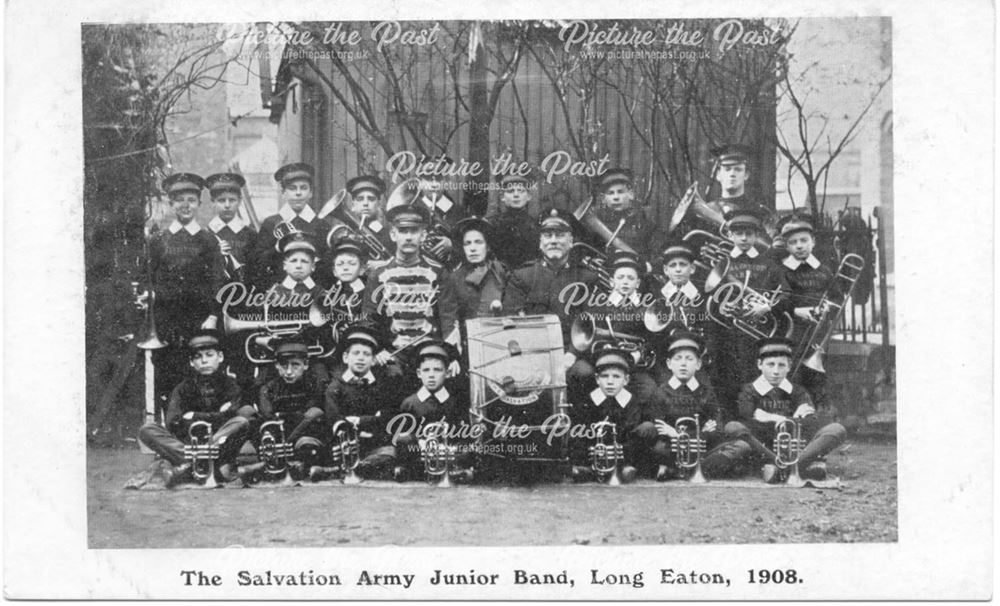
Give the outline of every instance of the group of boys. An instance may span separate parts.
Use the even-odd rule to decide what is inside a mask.
[[[195,374],[180,378],[178,372],[160,374],[172,385],[162,425],[145,424],[140,439],[175,467],[177,482],[189,475],[183,445],[191,421],[210,421],[220,454],[217,472],[222,480],[235,479],[237,454],[248,439],[259,450],[259,428],[264,421],[281,420],[299,476],[320,479],[337,473],[338,424],[353,424],[362,446],[356,473],[362,477],[417,478],[423,426],[442,420],[454,426],[468,422],[468,384],[461,375],[459,321],[446,267],[424,256],[422,246],[437,212],[454,221],[456,204],[433,182],[411,203],[383,211],[384,183],[375,176],[360,176],[347,183],[351,211],[393,255],[388,261],[369,262],[369,250],[354,238],[329,239],[337,222],[320,218],[311,207],[313,170],[298,162],[281,168],[274,177],[282,186],[282,207],[254,233],[235,212],[244,182],[239,175],[222,173],[203,180],[184,172],[163,182],[177,220],[151,245],[157,310],[165,316],[172,342],[175,360],[182,355]],[[725,272],[746,287],[772,296],[721,301],[723,312],[755,318],[786,313],[795,321],[791,340],[771,338],[758,342],[712,324],[705,313],[707,295],[694,278],[700,266],[698,252],[682,240],[668,241],[633,203],[633,180],[627,169],[610,169],[597,181],[602,201],[599,217],[635,252],[613,252],[605,267],[612,287],[598,306],[591,302],[572,310],[555,296],[560,279],[592,285],[597,281],[572,262],[566,272],[546,262],[546,245],[564,235],[585,237],[572,214],[554,210],[534,219],[528,213],[532,184],[524,177],[501,178],[501,208],[487,220],[493,255],[514,268],[511,293],[503,292],[503,315],[540,311],[561,314],[567,358],[567,379],[573,423],[615,422],[624,450],[624,475],[670,480],[684,476],[670,442],[678,436],[677,420],[696,415],[709,448],[702,462],[706,475],[720,477],[759,471],[768,482],[782,479],[771,445],[777,425],[792,418],[800,425],[807,443],[800,459],[804,478],[824,479],[823,456],[844,439],[844,428],[818,413],[813,401],[822,397],[822,376],[803,376],[812,393],[790,379],[797,339],[813,320],[814,307],[830,285],[833,273],[811,253],[815,242],[810,221],[796,216],[779,229],[788,256],[779,258],[758,243],[770,224],[768,216],[745,200],[747,151],[738,145],[716,149],[722,195],[712,203],[724,212],[733,244]],[[243,281],[267,290],[265,317],[298,318],[301,331],[266,343],[274,362],[251,367],[237,350],[244,344],[217,332],[218,318],[235,312],[219,308],[213,291],[241,268]],[[645,347],[622,351],[619,340],[576,349],[570,327],[581,310],[614,335],[640,336]],[[203,186],[207,186],[218,213],[208,226],[216,238],[203,234],[192,218]],[[591,478],[585,448],[571,448],[574,478]],[[311,320],[317,303],[337,332]],[[538,298],[531,289],[540,284],[550,298]],[[542,250],[542,259],[528,263],[528,252]],[[646,320],[651,298],[658,320]],[[278,224],[290,225],[283,237],[275,237]],[[707,353],[714,358],[706,373],[701,367]],[[513,296],[524,281],[532,282],[521,296]],[[660,272],[650,271],[654,253]],[[553,274],[538,281],[538,272]]]

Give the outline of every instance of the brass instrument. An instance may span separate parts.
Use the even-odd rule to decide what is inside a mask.
[[[604,253],[585,243],[581,242],[574,242],[571,247],[571,251],[578,250],[578,261],[580,265],[592,272],[597,274],[599,283],[603,289],[610,291],[613,287],[612,277],[606,268],[607,257]]]
[[[678,467],[687,470],[694,470],[688,480],[692,483],[706,483],[707,481],[702,471],[701,465],[702,459],[706,451],[706,443],[700,434],[700,416],[696,414],[692,417],[681,417],[676,420],[675,425],[678,435],[671,439],[671,452],[675,454],[675,460]]]
[[[136,304],[144,311],[143,326],[143,332],[144,338],[136,344],[137,348],[144,351],[144,387],[145,423],[155,422],[157,418],[155,384],[155,368],[152,351],[166,347],[168,343],[160,339],[157,332],[155,317],[155,291],[153,287],[152,262],[150,252],[150,243],[155,225],[147,222],[144,228],[143,253],[146,261],[146,271],[147,290],[140,294],[138,282],[131,282],[132,294],[136,300]],[[141,444],[142,452],[148,454],[152,452],[145,444]],[[147,208],[147,220],[151,215],[151,201]],[[145,294],[145,301],[139,300]]]
[[[421,450],[421,456],[429,482],[433,483],[438,487],[448,488],[453,485],[450,478],[451,469],[455,462],[457,450],[455,446],[449,445],[447,436],[448,422],[440,421],[427,424],[424,429],[425,440]]]
[[[191,465],[192,475],[196,481],[203,484],[205,488],[214,488],[218,486],[215,476],[215,463],[219,455],[219,446],[212,443],[212,425],[205,421],[194,421],[189,425],[188,430],[189,443],[184,446],[184,455]]]
[[[293,233],[303,233],[290,221],[283,221],[276,223],[271,233],[275,240],[275,250],[280,251],[280,244],[282,239]]]
[[[318,218],[323,219],[330,214],[342,207],[343,202],[350,196],[349,192],[344,188],[335,193],[323,206],[317,214]]]
[[[787,338],[791,337],[794,327],[791,316],[786,311],[777,317],[769,311],[758,320],[748,320],[750,308],[756,302],[770,304],[771,300],[767,295],[758,292],[748,287],[749,273],[742,284],[729,275],[729,258],[727,257],[714,267],[706,279],[705,284],[705,293],[715,293],[706,300],[706,314],[719,325],[740,331],[756,340],[782,334]],[[722,311],[722,303],[735,302],[739,309],[733,314]],[[719,300],[724,292],[733,288],[737,289],[738,297],[734,298],[726,296],[723,300]]]
[[[611,342],[617,348],[629,353],[633,358],[637,367],[646,368],[652,367],[655,362],[655,353],[647,346],[646,339],[641,336],[615,332],[609,322],[607,329],[598,327],[595,316],[587,312],[582,312],[575,318],[571,327],[571,345],[581,353],[594,353],[598,344],[605,342]]]
[[[156,326],[154,305],[155,299],[155,292],[152,290],[148,290],[143,293],[138,292],[139,282],[131,282],[132,294],[144,310],[144,316],[143,333],[146,337],[135,345],[140,349],[148,351],[159,349],[166,347],[167,343],[161,340],[158,335]],[[147,297],[144,303],[139,303],[138,298],[144,295]]]
[[[645,309],[643,316],[643,322],[646,329],[653,333],[659,333],[671,328],[682,328],[690,330],[692,327],[688,317],[684,312],[683,306],[679,305],[675,306],[669,304],[664,298],[658,298]]]
[[[335,217],[342,223],[334,226],[326,236],[327,246],[332,249],[337,241],[344,239],[349,239],[359,242],[365,251],[370,261],[387,261],[394,256],[371,231],[366,223],[368,218],[355,219],[348,211],[336,213]]]
[[[715,205],[705,202],[698,190],[698,184],[696,180],[689,188],[675,209],[667,229],[667,234],[671,234],[686,220],[696,220],[694,224],[700,224],[705,227],[716,232],[723,239],[729,242],[730,236],[729,227],[722,210]],[[765,231],[758,236],[758,243],[770,247],[772,243],[771,236]],[[694,229],[690,231],[704,231],[699,229]]]
[[[338,464],[344,475],[341,482],[348,485],[359,484],[362,480],[356,474],[356,469],[360,462],[360,446],[358,429],[354,424],[346,420],[340,420],[334,424],[332,430],[334,441],[331,450],[333,460]]]
[[[700,258],[695,260],[694,264],[699,268],[710,272],[715,266],[728,258],[735,245],[727,238],[699,229],[694,229],[685,234],[681,239],[686,242],[694,242]]]
[[[832,335],[837,329],[845,307],[864,268],[864,259],[858,255],[849,253],[844,256],[832,281],[817,308],[816,321],[805,333],[792,370],[797,373],[803,366],[820,373],[825,373],[822,356]],[[842,296],[839,302],[833,300],[833,294],[839,292]]]
[[[266,307],[263,320],[240,320],[227,315],[223,315],[223,330],[227,334],[251,330],[256,331],[247,336],[244,342],[244,351],[248,360],[256,364],[264,364],[274,362],[274,357],[268,357],[261,349],[270,350],[272,340],[290,337],[300,333],[309,326],[318,328],[323,326],[330,320],[315,301],[310,308],[308,321],[293,320],[275,321],[268,320],[268,315]],[[334,338],[334,347],[327,348],[317,343],[309,345],[308,356],[313,357],[329,357],[334,352],[336,340]],[[335,327],[333,333],[336,338],[337,332]]]
[[[786,478],[785,483],[792,487],[802,487],[804,483],[799,474],[798,465],[801,454],[805,447],[805,442],[801,437],[801,424],[795,419],[786,419],[775,426],[776,433],[773,444],[775,455],[775,465]]]
[[[223,253],[224,267],[225,277],[230,280],[234,280],[243,281],[243,270],[244,264],[240,263],[232,253],[233,252]],[[227,241],[217,235],[215,236],[220,246]]]
[[[285,433],[283,420],[272,420],[262,423],[259,432],[260,437],[259,444],[259,456],[264,465],[264,473],[267,480],[285,485],[290,485],[294,483],[291,477],[289,463],[294,454],[293,445],[287,442]]]
[[[579,223],[587,228],[605,243],[605,250],[615,249],[633,254],[637,254],[636,250],[620,239],[617,235],[624,225],[625,219],[621,220],[615,231],[611,231],[604,223],[597,218],[592,208],[593,204],[592,197],[580,205],[573,213],[575,218]]]
[[[588,449],[591,460],[591,466],[599,481],[604,482],[610,486],[618,486],[622,484],[621,471],[621,463],[624,459],[624,449],[617,439],[617,428],[614,423],[607,421],[600,421],[592,425],[595,432],[595,444]]]
[[[431,223],[428,227],[427,232],[421,246],[423,256],[441,264],[447,263],[450,250],[442,255],[431,253],[432,249],[445,240],[451,242],[452,227],[440,218],[435,209],[431,209]],[[411,177],[395,187],[387,199],[386,210],[402,205],[421,203],[418,199],[422,192],[419,178]]]

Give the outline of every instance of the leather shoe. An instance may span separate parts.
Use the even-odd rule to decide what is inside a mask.
[[[165,476],[164,486],[167,488],[171,488],[192,479],[191,468],[191,463],[184,463],[170,468],[165,471]]]
[[[769,484],[775,484],[780,483],[781,479],[779,470],[774,464],[765,464],[762,468],[762,477],[765,482]]]
[[[660,465],[657,471],[655,478],[657,482],[664,482],[682,479],[682,476],[676,468],[666,465]]]
[[[637,476],[637,472],[636,468],[630,465],[624,465],[621,471],[621,481],[626,484],[634,482]]]
[[[807,480],[824,481],[827,477],[826,463],[821,461],[815,461],[810,463],[801,474],[802,479]]]

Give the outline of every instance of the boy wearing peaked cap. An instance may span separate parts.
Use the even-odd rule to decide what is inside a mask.
[[[765,464],[761,471],[766,482],[781,481],[774,463],[774,453],[769,446],[773,444],[777,425],[788,419],[795,419],[800,423],[806,446],[799,458],[802,479],[826,480],[826,468],[823,457],[843,442],[847,432],[841,424],[832,422],[824,415],[817,413],[812,399],[806,390],[788,379],[793,350],[792,341],[782,338],[769,338],[758,341],[757,366],[761,373],[756,380],[743,387],[738,398],[739,420],[725,426],[726,437],[746,443],[752,459]]]
[[[446,380],[447,369],[452,360],[451,347],[441,341],[428,341],[417,348],[417,366],[416,373],[421,383],[421,389],[403,399],[399,409],[402,417],[408,422],[400,424],[399,433],[393,436],[398,464],[394,470],[394,477],[398,482],[421,477],[420,454],[427,438],[436,436],[422,433],[430,424],[444,421],[447,425],[447,436],[456,435],[468,426],[467,390],[459,382]],[[468,456],[459,456],[453,465],[452,475],[467,480],[471,478],[468,473],[457,473],[459,467],[467,468]],[[449,445],[456,445],[456,439],[448,437]]]
[[[242,191],[246,183],[243,176],[235,173],[216,173],[206,178],[206,184],[217,215],[209,222],[208,229],[218,238],[220,250],[226,263],[227,278],[232,281],[244,281],[249,253],[256,236],[254,229],[245,223],[239,215],[239,207],[242,200]]]
[[[361,225],[368,236],[374,237],[388,253],[394,252],[395,247],[390,237],[389,224],[385,216],[384,199],[386,188],[384,181],[376,175],[360,175],[349,180],[345,186],[349,199],[347,211],[356,222]],[[329,217],[331,225],[331,231],[327,236],[327,243],[330,247],[337,245],[331,238],[338,227],[345,225],[342,219],[335,214]]]
[[[367,260],[367,255],[360,245],[353,239],[342,239],[332,247],[330,256],[333,275],[332,285],[324,292],[321,302],[323,309],[328,313],[330,322],[342,326],[355,323],[364,319],[362,307],[364,303],[366,285],[364,278]]]
[[[533,181],[527,177],[516,175],[504,175],[500,180],[501,191],[499,209],[486,217],[495,227],[495,255],[509,268],[516,269],[531,261],[535,256],[539,234],[539,229],[536,217],[531,214],[528,207],[532,199]]]
[[[289,223],[297,230],[310,236],[321,259],[325,254],[325,238],[330,230],[330,224],[324,219],[319,218],[311,205],[314,194],[314,168],[308,164],[299,162],[282,166],[274,175],[275,181],[279,183],[281,188],[281,204],[277,214],[267,217],[262,223],[254,245],[251,264],[257,275],[251,278],[258,284],[265,285],[279,279],[281,275],[281,254],[276,245],[279,237],[275,235],[275,228],[282,223]]]
[[[235,479],[235,459],[250,432],[250,419],[255,414],[251,407],[240,408],[240,390],[235,381],[220,369],[224,359],[219,334],[213,330],[203,329],[195,332],[187,341],[189,365],[193,372],[179,383],[171,392],[163,426],[153,423],[142,426],[139,431],[139,440],[154,452],[173,466],[165,484],[169,487],[190,479],[191,465],[185,458],[184,447],[188,440],[188,432],[192,423],[203,421],[211,423],[212,433],[210,443],[219,446],[220,452],[216,474],[221,482]]]
[[[601,203],[596,210],[596,217],[612,232],[617,232],[617,237],[645,259],[654,252],[656,224],[643,209],[635,206],[634,182],[632,170],[625,168],[610,168],[596,179],[596,188],[599,193]],[[602,249],[607,242],[597,242]]]

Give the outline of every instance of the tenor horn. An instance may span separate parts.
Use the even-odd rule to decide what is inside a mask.
[[[706,483],[707,481],[702,471],[701,463],[706,450],[706,442],[700,435],[700,416],[696,414],[692,417],[682,417],[677,419],[674,426],[679,434],[671,439],[671,452],[675,454],[675,459],[677,466],[683,469],[693,471],[687,481],[694,483]]]
[[[592,425],[595,433],[595,443],[588,449],[591,460],[591,467],[600,482],[604,482],[610,486],[618,486],[622,484],[620,467],[624,457],[623,446],[617,441],[617,427],[613,422],[602,421]]]
[[[340,420],[333,425],[332,430],[334,441],[331,449],[333,460],[338,463],[343,473],[342,483],[350,485],[357,484],[363,480],[355,473],[360,461],[360,446],[358,429],[354,424],[346,420]]]
[[[290,485],[294,483],[291,477],[288,461],[293,458],[293,445],[287,442],[285,433],[283,420],[271,420],[263,423],[260,428],[259,453],[260,458],[264,465],[264,475],[270,481],[277,482],[283,485]]]
[[[803,366],[820,373],[825,373],[823,358],[829,340],[837,329],[845,307],[865,266],[864,258],[856,254],[848,253],[841,260],[837,272],[817,307],[816,322],[805,332],[794,367],[795,373]],[[834,300],[835,293],[840,293],[838,300]]]
[[[776,425],[776,432],[773,444],[775,455],[775,465],[786,478],[785,483],[792,487],[802,487],[804,483],[799,474],[798,463],[805,446],[805,442],[801,437],[801,424],[795,419],[785,419]]]
[[[579,206],[572,214],[579,223],[588,229],[604,242],[606,249],[616,249],[620,251],[637,254],[636,250],[630,246],[617,236],[624,224],[624,219],[622,219],[614,232],[610,229],[601,221],[596,216],[593,210],[593,198],[590,198]]]
[[[422,457],[428,481],[439,487],[447,488],[453,486],[450,477],[452,467],[455,463],[456,453],[456,447],[448,444],[448,423],[444,421],[427,424],[424,429],[425,441],[421,450]]]
[[[192,475],[196,481],[200,482],[207,488],[214,488],[218,486],[215,477],[215,463],[219,455],[219,445],[212,443],[212,427],[210,423],[205,421],[193,421],[188,428],[189,443],[184,446],[185,457],[191,464]]]

